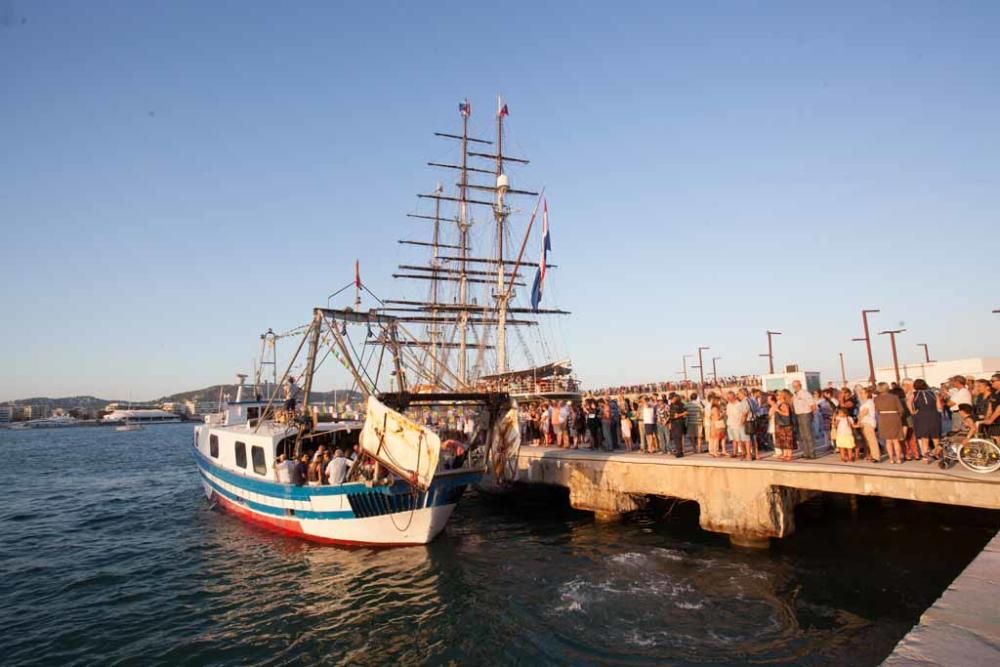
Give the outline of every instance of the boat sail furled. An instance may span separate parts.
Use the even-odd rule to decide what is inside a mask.
[[[457,175],[453,192],[440,184],[430,193],[417,196],[433,203],[433,213],[411,213],[408,217],[432,223],[429,238],[399,240],[401,244],[429,250],[426,264],[400,264],[393,278],[427,283],[427,300],[385,300],[379,311],[393,314],[401,322],[423,326],[423,337],[407,343],[416,349],[423,369],[419,389],[430,392],[479,390],[504,391],[521,400],[580,397],[569,360],[536,363],[539,354],[549,356],[549,346],[540,333],[534,350],[522,330],[538,328],[538,316],[565,315],[567,311],[539,307],[538,300],[548,266],[544,251],[536,263],[525,258],[532,230],[543,226],[542,248],[548,248],[547,209],[543,192],[514,188],[507,169],[530,164],[528,160],[505,153],[505,122],[510,114],[506,104],[498,97],[494,139],[470,137],[469,126],[473,106],[466,100],[459,104],[461,130],[457,133],[435,132],[435,136],[459,145],[459,158],[450,162],[427,162],[431,166]],[[518,197],[534,198],[533,210],[517,243],[513,243],[511,199]],[[473,211],[487,211],[492,245],[479,251],[472,246],[473,229],[482,226]],[[523,368],[512,371],[512,346],[509,333],[514,332],[522,354]],[[518,305],[519,289],[531,286],[535,295],[530,304]],[[541,206],[545,225],[535,225]],[[527,280],[529,271],[535,274],[534,285]]]

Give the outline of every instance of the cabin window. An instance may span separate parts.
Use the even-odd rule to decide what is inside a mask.
[[[248,420],[255,419],[259,418],[260,412],[260,407],[247,407],[247,416]]]
[[[215,458],[219,458],[219,448],[218,437],[215,435],[210,435],[209,441],[210,449],[210,453],[211,457]]]
[[[246,446],[244,442],[237,441],[235,444],[235,459],[237,467],[246,468],[247,466],[247,461]]]
[[[254,472],[261,475],[266,475],[267,471],[264,451],[262,447],[258,446],[253,446],[251,449],[252,463]]]

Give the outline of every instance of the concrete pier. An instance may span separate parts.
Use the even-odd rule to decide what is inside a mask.
[[[883,664],[889,667],[898,667],[916,665],[1000,665],[1000,592],[1000,534],[998,534],[921,617],[919,624],[903,638]]]
[[[795,505],[820,492],[866,495],[1000,510],[1000,474],[980,475],[958,467],[945,470],[916,461],[903,464],[843,463],[833,454],[816,459],[782,462],[769,458],[749,462],[725,458],[711,458],[707,454],[687,455],[680,459],[661,454],[624,453],[522,446],[519,456],[519,482],[568,487],[572,507],[595,512],[599,519],[609,520],[639,507],[647,495],[695,501],[700,505],[700,524],[706,530],[728,534],[735,545],[765,548],[771,539],[793,534]]]

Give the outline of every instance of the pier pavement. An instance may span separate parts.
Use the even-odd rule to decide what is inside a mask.
[[[733,544],[765,548],[771,538],[781,538],[794,532],[794,509],[797,504],[821,492],[875,496],[1000,510],[1000,473],[978,474],[957,466],[945,470],[917,461],[901,464],[859,462],[844,463],[833,453],[810,460],[779,461],[767,454],[757,461],[710,457],[706,454],[688,454],[678,459],[670,455],[522,446],[518,457],[519,483],[556,485],[568,488],[572,507],[595,512],[600,519],[611,519],[639,507],[647,495],[696,501],[699,505],[701,526],[707,530],[728,534]]]
[[[922,616],[917,626],[903,638],[883,664],[888,667],[939,665],[1000,665],[1000,563],[1000,534],[998,534],[952,583],[935,603]]]

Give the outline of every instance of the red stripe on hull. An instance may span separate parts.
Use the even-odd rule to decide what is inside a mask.
[[[306,533],[299,522],[293,519],[286,519],[259,514],[213,491],[210,500],[214,502],[224,510],[252,524],[283,535],[306,540],[315,543],[351,547],[363,547],[367,548],[381,547],[421,546],[421,543],[371,543],[327,538]]]

